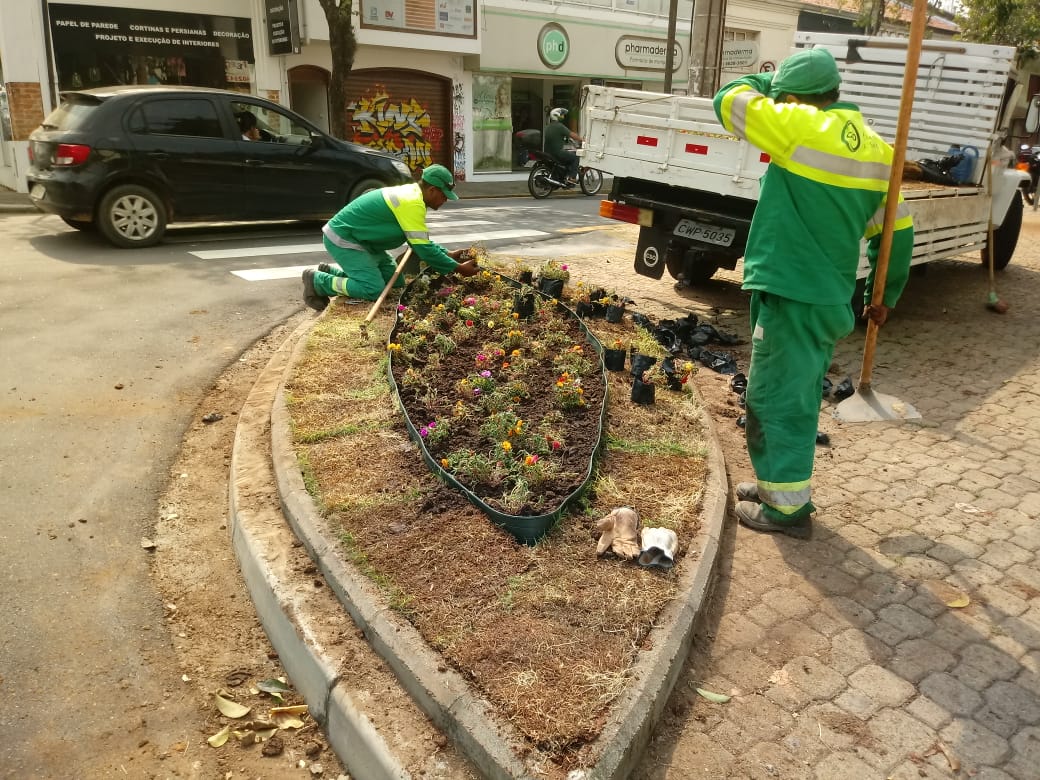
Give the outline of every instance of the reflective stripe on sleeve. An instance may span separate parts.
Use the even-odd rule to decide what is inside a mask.
[[[747,89],[742,91],[737,91],[733,97],[730,106],[730,113],[729,118],[732,125],[732,132],[742,138],[747,138],[747,113],[748,107],[752,100],[764,96],[760,93],[751,89]]]
[[[882,204],[869,220],[867,224],[864,236],[869,238],[882,232],[886,205]],[[912,219],[908,205],[901,200],[896,209],[895,222],[893,228],[897,230],[912,226]]]

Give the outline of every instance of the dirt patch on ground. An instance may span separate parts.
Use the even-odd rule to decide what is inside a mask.
[[[687,390],[675,393],[659,388],[657,404],[637,407],[629,400],[631,379],[627,372],[609,374],[607,444],[599,460],[593,490],[537,546],[527,547],[491,523],[456,491],[431,476],[410,438],[389,391],[385,373],[387,336],[393,323],[390,311],[376,320],[362,339],[358,326],[366,311],[336,302],[316,327],[287,387],[287,400],[306,484],[342,542],[342,553],[382,588],[388,603],[408,619],[449,664],[471,681],[531,745],[554,756],[558,772],[594,762],[587,747],[603,727],[610,705],[625,689],[634,660],[661,608],[672,598],[680,572],[694,561],[686,559],[687,545],[698,530],[707,453],[698,400]],[[623,503],[637,507],[645,526],[673,528],[681,541],[676,568],[669,572],[642,568],[614,557],[597,558],[595,521]],[[636,331],[630,321],[618,326],[592,319],[588,325],[605,342],[633,340]]]
[[[305,727],[282,729],[261,744],[251,738],[257,732],[248,725],[268,719],[271,707],[282,704],[256,687],[261,681],[287,677],[258,620],[231,547],[227,523],[230,456],[238,413],[264,364],[302,318],[297,316],[259,341],[226,372],[200,404],[170,475],[169,485],[161,500],[155,539],[154,580],[164,602],[170,633],[182,667],[168,673],[194,692],[198,713],[198,732],[171,748],[172,758],[189,760],[192,778],[244,777],[277,780],[284,778],[339,777],[344,771],[317,724],[305,716]],[[213,693],[222,689],[235,701],[252,709],[240,719],[225,718],[217,709]],[[241,739],[232,735],[224,746],[213,749],[205,740],[230,724],[236,730],[250,733]],[[139,777],[167,776],[171,766],[158,764],[150,770],[138,762],[132,767]],[[284,704],[303,704],[299,696],[293,692],[283,695]]]

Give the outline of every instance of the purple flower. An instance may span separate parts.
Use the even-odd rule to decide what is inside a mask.
[[[436,295],[440,297],[447,297],[451,295],[454,291],[454,287],[444,287],[437,290]]]
[[[482,390],[479,388],[474,388],[473,390],[473,394],[474,396],[478,396],[482,394]]]
[[[408,307],[402,304],[398,304],[397,307],[397,311],[402,312],[406,310],[407,308]]]
[[[429,434],[429,430],[428,427],[424,426],[420,428],[419,433],[422,438],[426,438]]]
[[[480,376],[486,378],[490,378],[492,375],[490,371],[489,370],[485,370],[480,372]]]

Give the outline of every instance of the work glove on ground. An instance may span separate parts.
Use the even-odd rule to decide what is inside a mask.
[[[609,514],[597,521],[596,528],[601,534],[597,547],[597,555],[602,555],[609,549],[617,556],[627,560],[635,558],[640,554],[641,550],[639,538],[641,523],[638,513],[630,507],[617,507]]]

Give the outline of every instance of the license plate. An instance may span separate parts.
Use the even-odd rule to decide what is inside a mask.
[[[45,196],[45,187],[40,184],[34,184],[31,188],[29,193],[31,198],[38,200],[43,200]]]
[[[721,246],[730,246],[735,238],[736,230],[732,228],[726,228],[688,219],[682,219],[675,228],[672,234],[690,239]]]

